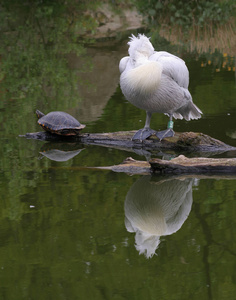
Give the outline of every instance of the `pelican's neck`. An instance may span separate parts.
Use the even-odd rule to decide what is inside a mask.
[[[139,57],[137,62],[136,60],[135,63],[134,68],[131,69],[126,72],[124,77],[121,79],[125,82],[124,83],[132,95],[138,94],[149,95],[153,93],[157,90],[159,86],[161,81],[162,71],[162,67],[159,62],[153,61],[149,61],[147,58],[143,57]]]

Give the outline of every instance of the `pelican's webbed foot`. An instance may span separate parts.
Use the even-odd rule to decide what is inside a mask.
[[[160,141],[164,138],[169,137],[173,137],[175,133],[172,128],[167,129],[162,131],[159,131],[155,133],[156,135],[160,140]]]
[[[136,132],[132,138],[132,140],[136,140],[143,141],[145,140],[152,135],[155,135],[157,132],[156,131],[149,128],[143,128]]]

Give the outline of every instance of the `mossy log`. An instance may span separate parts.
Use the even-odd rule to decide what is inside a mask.
[[[188,158],[183,155],[181,155],[171,160],[152,159],[149,161],[139,161],[135,160],[130,157],[120,164],[112,166],[104,167],[99,167],[96,169],[111,170],[117,172],[123,172],[134,175],[135,174],[140,174],[144,175],[148,174],[175,175],[187,175],[191,174],[198,175],[202,174],[209,175],[236,175],[236,158]]]
[[[183,155],[181,155],[169,161],[165,160],[158,159],[156,158],[149,161],[151,168],[152,173],[164,174],[222,174],[236,174],[236,158],[203,158],[205,157],[188,158]]]
[[[24,137],[31,139],[38,139],[44,141],[58,141],[62,140],[72,142],[70,141],[78,142],[89,145],[97,145],[116,148],[126,150],[130,150],[137,152],[139,149],[152,152],[153,150],[158,151],[172,150],[175,151],[198,152],[224,152],[229,151],[236,150],[236,147],[233,147],[226,144],[205,134],[192,132],[176,133],[174,137],[165,138],[161,141],[154,136],[144,141],[134,140],[133,142],[132,137],[136,131],[119,131],[121,132],[105,133],[82,133],[77,136],[70,136],[66,137],[46,132],[27,133]]]

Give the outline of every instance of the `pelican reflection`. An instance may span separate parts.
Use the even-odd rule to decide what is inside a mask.
[[[190,212],[192,204],[192,187],[194,179],[190,178],[180,179],[168,179],[156,181],[152,176],[143,176],[134,183],[128,192],[125,201],[125,223],[126,227],[129,232],[135,232],[135,246],[139,253],[140,254],[144,254],[148,258],[153,256],[160,242],[160,236],[170,235],[179,230],[187,218]]]

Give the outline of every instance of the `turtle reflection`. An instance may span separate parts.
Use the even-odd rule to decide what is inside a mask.
[[[67,161],[71,159],[80,153],[85,148],[81,149],[82,148],[78,149],[78,146],[72,144],[66,143],[68,144],[64,144],[56,143],[57,144],[46,143],[41,149],[40,153],[41,155],[46,157],[51,160],[59,162],[62,162]]]
[[[135,237],[136,247],[140,254],[144,254],[148,258],[153,256],[160,242],[160,236],[172,234],[179,230],[187,218],[190,212],[192,204],[192,187],[194,180],[190,178],[180,179],[168,179],[155,181],[155,179],[151,176],[143,176],[134,183],[127,194],[125,202],[125,224],[128,231],[136,233]]]

